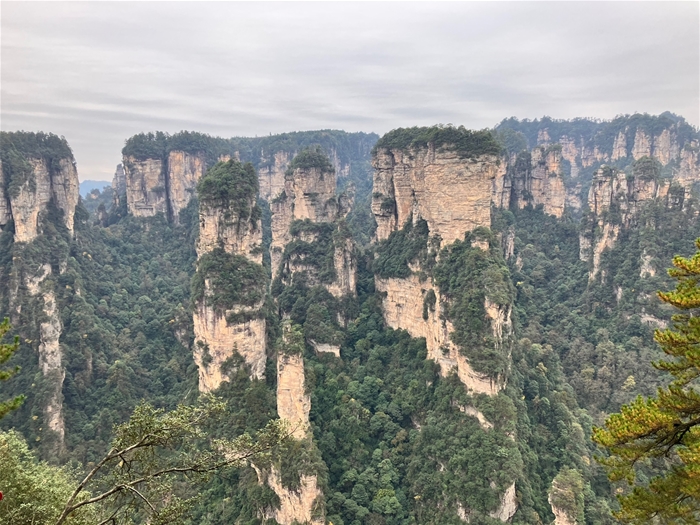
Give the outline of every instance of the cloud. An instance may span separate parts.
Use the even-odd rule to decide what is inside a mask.
[[[623,2],[369,3],[77,2],[2,3],[1,129],[45,130],[66,136],[74,150],[82,179],[110,179],[125,139],[135,133],[159,129],[173,133],[186,128],[223,136],[249,136],[288,131],[329,128],[383,133],[396,127],[450,122],[474,128],[490,127],[508,116],[569,118],[580,116],[611,118],[621,113],[674,111],[699,125],[699,4],[691,2]]]

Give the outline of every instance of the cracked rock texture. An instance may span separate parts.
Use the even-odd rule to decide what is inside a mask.
[[[484,155],[474,159],[463,159],[454,151],[438,151],[432,147],[407,151],[381,148],[373,156],[374,178],[372,208],[377,224],[376,236],[379,241],[386,239],[391,232],[402,227],[410,216],[414,221],[421,218],[427,221],[431,235],[439,235],[444,246],[462,238],[465,233],[481,226],[490,227],[491,194],[493,182],[505,167],[495,155]]]

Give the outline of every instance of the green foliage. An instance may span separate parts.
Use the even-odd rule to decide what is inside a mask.
[[[65,138],[51,134],[26,132],[0,132],[0,158],[4,177],[5,189],[11,197],[17,197],[22,186],[27,182],[30,192],[36,192],[36,182],[34,176],[34,171],[29,159],[43,160],[49,171],[53,173],[60,170],[60,160],[74,161],[72,152]]]
[[[373,265],[376,275],[382,278],[406,278],[411,275],[410,264],[420,260],[429,264],[420,264],[423,269],[430,266],[429,261],[431,256],[428,249],[429,233],[427,222],[421,218],[414,224],[412,218],[409,218],[401,230],[394,230],[387,239],[381,242],[377,248],[377,256]]]
[[[571,522],[576,523],[584,523],[584,499],[583,495],[584,485],[584,481],[582,475],[576,470],[564,466],[554,479],[550,491],[550,501],[553,507],[564,513]]]
[[[659,161],[652,157],[645,156],[633,162],[632,167],[632,171],[633,175],[645,181],[656,180],[658,181],[660,177],[662,166]]]
[[[461,158],[473,158],[483,155],[501,155],[502,148],[489,130],[473,131],[460,126],[459,127],[438,125],[439,126],[426,127],[399,128],[391,131],[383,136],[375,145],[373,152],[382,149],[394,149],[406,151],[413,149],[424,149],[432,146],[438,149],[442,148],[456,151]]]
[[[0,366],[7,362],[19,348],[19,336],[15,336],[13,342],[8,344],[1,342],[10,329],[9,319],[6,317],[0,325]],[[16,409],[21,405],[25,398],[22,394],[11,399],[0,403],[0,420],[11,411]],[[0,381],[6,381],[19,372],[21,369],[17,366],[12,369],[0,369]]]
[[[640,396],[633,402],[622,407],[621,413],[610,416],[605,423],[605,428],[595,428],[594,440],[610,453],[610,457],[598,459],[608,468],[608,475],[612,481],[625,480],[634,487],[631,493],[619,497],[621,509],[616,515],[621,521],[629,523],[647,523],[657,516],[668,522],[692,523],[700,519],[700,481],[697,474],[700,463],[700,427],[697,420],[700,415],[700,393],[695,385],[700,373],[700,363],[697,350],[700,344],[700,240],[696,239],[697,253],[691,258],[675,257],[669,275],[677,280],[676,290],[669,292],[659,292],[659,298],[683,312],[673,317],[673,329],[656,330],[655,339],[669,359],[655,363],[656,367],[671,373],[674,378],[668,387],[658,389],[657,396],[644,399]],[[669,463],[656,464],[653,478],[646,482],[645,478],[637,479],[640,466],[655,458],[667,458]]]
[[[446,301],[447,311],[447,318],[451,320],[455,328],[451,338],[468,358],[470,363],[475,370],[495,377],[503,376],[508,367],[508,349],[500,346],[493,336],[490,320],[487,316],[485,305],[486,299],[501,308],[510,308],[514,298],[514,291],[508,270],[497,246],[484,250],[477,246],[472,246],[472,241],[487,240],[493,245],[494,241],[492,234],[489,230],[478,229],[467,234],[464,241],[457,241],[442,250],[433,272],[434,279]]]
[[[326,154],[322,150],[320,145],[315,146],[306,148],[301,150],[292,160],[287,170],[287,174],[292,174],[295,169],[319,169],[323,173],[334,173],[334,168]]]
[[[197,185],[197,193],[201,205],[219,207],[226,211],[233,211],[240,222],[249,221],[255,225],[262,215],[256,203],[259,188],[257,175],[253,166],[249,163],[243,164],[234,159],[217,164],[207,171]]]
[[[159,131],[157,132],[141,133],[133,136],[126,140],[124,148],[122,150],[122,155],[126,157],[132,157],[138,161],[143,161],[149,159],[162,159],[166,152],[168,134]]]
[[[244,307],[253,308],[258,308],[264,299],[265,287],[267,277],[262,265],[253,262],[244,256],[226,253],[221,247],[203,255],[197,263],[197,271],[192,280],[191,291],[193,304],[197,304],[203,300],[219,314],[224,315],[227,310]],[[210,287],[206,287],[206,282],[210,282]]]
[[[143,402],[138,405],[128,421],[116,427],[110,450],[89,472],[68,499],[56,525],[61,525],[72,513],[88,505],[99,504],[102,508],[102,514],[115,523],[131,523],[134,518],[147,515],[150,523],[163,524],[178,520],[187,515],[193,503],[177,486],[176,482],[188,480],[185,486],[206,480],[211,474],[232,467],[239,467],[258,458],[264,461],[272,449],[287,438],[288,430],[279,420],[271,422],[253,438],[246,433],[233,440],[223,438],[211,439],[206,429],[225,413],[225,402],[206,395],[197,405],[178,405],[174,410],[167,412]],[[95,494],[91,497],[83,497],[83,490],[90,490]]]
[[[18,432],[12,430],[8,432],[0,432],[0,486],[4,496],[0,504],[0,525],[14,525],[51,524],[55,523],[77,484],[77,473],[66,467],[58,467],[39,461]],[[64,522],[68,525],[93,525],[100,522],[97,509],[90,507],[83,507]],[[92,495],[86,491],[82,499],[87,499]]]
[[[332,223],[315,223],[307,219],[303,221],[295,219],[290,226],[290,230],[293,240],[285,246],[282,261],[282,269],[281,278],[286,280],[290,277],[287,271],[288,265],[297,266],[313,270],[310,279],[316,279],[322,283],[332,283],[336,278],[336,272],[334,263],[335,245],[335,236],[336,225]]]

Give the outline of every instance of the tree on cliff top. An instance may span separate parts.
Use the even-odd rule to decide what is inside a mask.
[[[8,361],[19,348],[19,337],[15,336],[12,344],[4,344],[0,343],[0,366]],[[12,399],[0,403],[0,419],[13,410],[20,406],[24,399],[24,395],[20,395]],[[12,377],[19,371],[19,366],[13,369],[7,370],[0,369],[0,381],[4,381]],[[0,325],[0,341],[10,329],[9,319],[5,318]]]
[[[206,172],[197,185],[197,192],[200,203],[225,208],[235,212],[239,220],[250,220],[255,223],[260,217],[260,211],[255,203],[259,188],[258,178],[252,163],[243,164],[234,158],[226,162],[219,162]]]
[[[684,312],[673,316],[673,329],[656,330],[655,339],[670,359],[653,364],[658,368],[669,372],[675,377],[668,387],[659,389],[656,397],[644,399],[640,396],[633,402],[622,407],[621,413],[611,415],[605,423],[605,428],[595,428],[593,440],[608,449],[610,456],[598,460],[607,467],[609,478],[613,481],[624,480],[635,485],[631,493],[619,496],[621,508],[615,516],[623,522],[643,524],[656,520],[671,523],[698,523],[700,519],[700,390],[697,383],[700,378],[700,239],[696,239],[697,253],[691,258],[675,257],[669,275],[678,281],[675,291],[657,293],[660,299]],[[644,485],[637,479],[638,467],[661,464],[663,472]]]

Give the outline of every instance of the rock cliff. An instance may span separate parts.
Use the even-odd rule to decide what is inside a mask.
[[[199,368],[199,388],[206,392],[214,390],[227,379],[227,371],[238,365],[234,360],[241,358],[251,377],[259,379],[265,375],[266,324],[261,311],[264,301],[266,278],[261,263],[262,228],[257,203],[257,177],[251,164],[243,165],[234,159],[213,167],[197,186],[200,203],[200,238],[197,244],[198,264],[193,286],[194,311],[193,316],[195,339],[194,358]]]
[[[652,159],[648,157],[642,157],[633,164],[631,172],[626,173],[615,168],[603,167],[596,171],[589,191],[588,204],[589,213],[582,225],[580,241],[580,258],[591,262],[589,279],[594,279],[599,271],[601,257],[604,251],[614,247],[621,231],[637,224],[640,210],[646,203],[659,199],[669,206],[678,205],[684,198],[678,198],[678,194],[684,194],[687,190],[678,184],[675,200],[669,194],[669,189],[678,182],[674,179],[663,179],[659,177]]]
[[[512,164],[511,202],[521,209],[528,205],[536,206],[543,205],[544,212],[562,218],[566,204],[567,194],[561,170],[562,148],[555,145],[546,148],[543,146],[534,148],[530,154],[525,153],[518,156]]]
[[[310,396],[306,389],[303,354],[304,348],[304,337],[300,329],[287,322],[282,327],[282,341],[278,348],[277,363],[277,411],[280,418],[285,421],[295,440],[302,441],[301,447],[314,447],[309,424],[309,414],[311,406]],[[280,505],[268,514],[267,518],[273,518],[282,525],[305,524],[325,524],[324,516],[314,516],[315,506],[323,496],[318,484],[317,475],[306,473],[300,475],[298,487],[294,490],[283,485],[279,467],[273,462],[269,469],[263,471],[255,466],[259,482],[268,484],[279,498]]]
[[[64,447],[63,385],[66,373],[61,343],[62,323],[55,286],[56,278],[65,271],[66,261],[60,249],[47,254],[47,244],[53,248],[57,236],[67,242],[73,234],[75,212],[79,199],[79,179],[73,155],[65,139],[50,134],[17,132],[13,133],[0,133],[0,228],[13,220],[14,226],[14,238],[12,268],[9,272],[9,307],[17,321],[24,316],[25,330],[35,334],[32,338],[37,343],[38,367],[44,380],[43,426],[53,434],[53,452],[60,453]],[[44,236],[43,243],[38,244],[38,236]],[[21,310],[28,307],[28,315]]]
[[[151,159],[139,160],[131,156],[125,156],[123,162],[126,184],[126,194],[128,210],[133,215],[137,217],[150,217],[160,213],[168,214],[168,204],[165,172],[164,172],[162,159]]]
[[[4,226],[11,218],[14,222],[15,230],[14,242],[31,242],[41,233],[39,227],[41,214],[47,213],[50,201],[63,213],[63,222],[72,234],[74,222],[75,208],[79,199],[79,184],[77,171],[72,158],[49,159],[30,156],[23,158],[26,170],[21,180],[19,176],[12,177],[11,169],[5,162],[5,168],[0,160],[0,168],[3,172],[3,183],[0,192],[0,226]],[[6,187],[11,189],[5,192]]]
[[[506,169],[498,156],[490,154],[468,157],[461,155],[456,148],[445,147],[439,148],[430,142],[425,147],[405,149],[377,148],[372,161],[375,170],[372,208],[377,224],[377,241],[387,240],[391,233],[400,229],[409,221],[426,220],[430,237],[438,236],[443,247],[450,244],[476,228],[491,226],[491,206],[494,181],[503,178]],[[454,368],[467,389],[475,393],[495,394],[503,387],[502,380],[475,372],[464,355],[452,341],[450,334],[455,330],[444,312],[445,304],[438,288],[420,266],[408,261],[411,265],[411,275],[407,277],[375,277],[375,286],[382,295],[385,322],[394,329],[406,329],[412,336],[425,338],[429,358],[440,364],[441,375],[447,375]],[[503,340],[503,331],[510,331],[510,309],[502,312],[496,307],[486,308],[497,341]],[[427,296],[432,296],[434,305],[432,309],[425,307]]]
[[[445,319],[444,303],[437,288],[429,277],[422,283],[417,271],[408,278],[375,278],[376,290],[382,294],[382,309],[387,325],[395,329],[405,329],[412,337],[425,338],[429,358],[437,362],[440,366],[441,375],[446,376],[455,368],[461,381],[468,390],[476,394],[481,393],[495,395],[503,387],[497,380],[474,371],[466,358],[451,340],[450,335],[454,330],[452,323]],[[424,297],[432,292],[436,298],[434,310],[430,310],[424,315]],[[503,324],[494,324],[494,330],[504,330]],[[510,311],[506,315],[505,324],[510,325]]]
[[[304,272],[310,286],[322,284],[336,297],[356,293],[356,264],[353,241],[341,221],[350,210],[351,203],[346,195],[337,196],[335,171],[327,156],[318,148],[303,151],[293,159],[285,175],[284,191],[271,203],[271,228],[272,236],[270,251],[273,278],[281,276],[287,285],[295,273]],[[325,268],[318,259],[319,251],[310,249],[314,244],[325,252],[321,256],[330,260],[333,268]]]
[[[168,156],[167,163],[167,181],[169,208],[169,213],[176,223],[179,219],[179,215],[182,210],[186,208],[192,196],[195,192],[196,185],[206,171],[206,163],[204,155],[200,153],[192,155],[182,151],[171,151]]]
[[[436,148],[433,143],[426,147],[413,150],[378,148],[372,158],[374,171],[372,210],[377,224],[376,238],[380,241],[388,238],[391,232],[401,228],[411,216],[415,222],[418,218],[426,219],[431,235],[439,236],[443,244],[449,244],[463,237],[466,232],[481,226],[490,227],[491,196],[493,183],[505,167],[498,156],[490,154],[467,158],[452,150]]]

